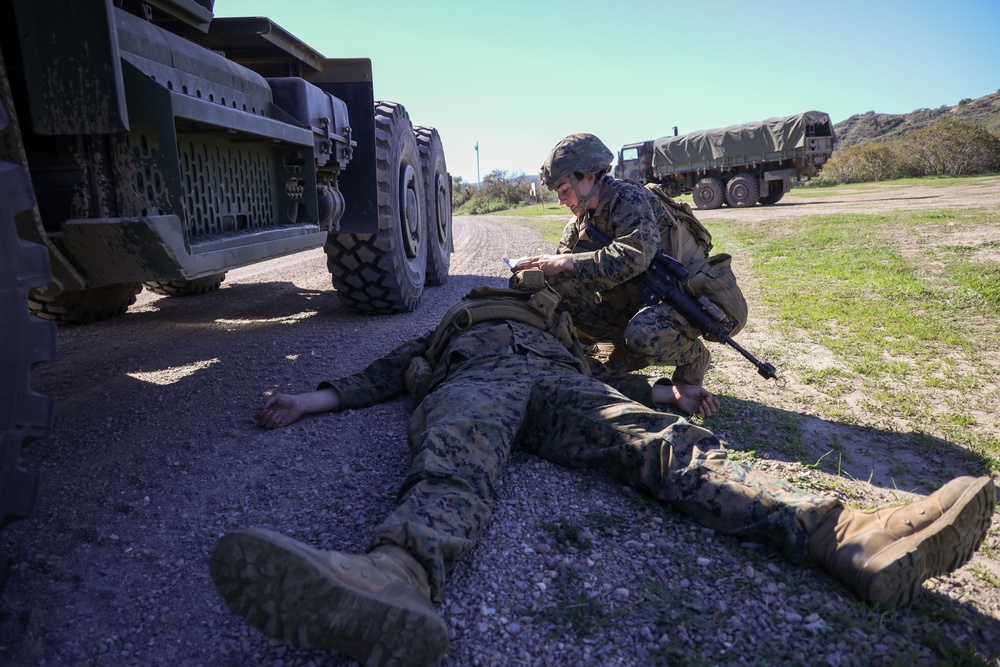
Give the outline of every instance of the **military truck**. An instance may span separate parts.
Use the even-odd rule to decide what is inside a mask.
[[[143,288],[168,296],[188,296],[216,290],[230,269],[323,245],[333,288],[349,310],[382,313],[410,311],[418,306],[425,286],[446,282],[451,249],[451,183],[439,134],[433,127],[413,127],[403,105],[374,100],[370,59],[328,59],[266,18],[214,18],[214,0],[0,0],[0,374],[0,526],[30,513],[38,477],[20,468],[22,446],[48,433],[52,402],[30,390],[30,367],[53,356],[56,338],[50,322],[81,323],[123,314]]]
[[[725,203],[733,207],[776,204],[789,190],[792,182],[813,177],[833,153],[836,139],[828,113],[809,111],[794,116],[780,117],[718,129],[709,130],[624,145],[620,150],[615,168],[616,177],[640,182],[661,184],[673,196],[690,192],[699,209],[717,209]]]

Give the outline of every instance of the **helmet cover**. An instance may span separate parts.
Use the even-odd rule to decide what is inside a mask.
[[[613,159],[613,154],[597,136],[587,133],[576,133],[566,137],[553,148],[540,169],[540,180],[551,189],[562,179],[576,172],[584,174],[599,173],[608,169]]]

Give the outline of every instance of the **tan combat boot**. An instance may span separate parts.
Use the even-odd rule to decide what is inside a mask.
[[[363,556],[318,550],[274,531],[253,528],[229,533],[220,539],[211,554],[210,569],[215,586],[232,611],[274,639],[299,646],[323,648],[345,653],[367,667],[433,665],[443,656],[448,644],[447,626],[432,606],[426,571],[403,548],[382,546]]]
[[[920,590],[923,580],[953,571],[967,562],[985,538],[996,501],[994,485],[990,477],[962,477],[951,481],[932,495],[913,503],[872,511],[859,511],[839,507],[826,515],[809,538],[808,547],[811,560],[828,571],[867,602],[879,606],[890,607],[911,602]]]

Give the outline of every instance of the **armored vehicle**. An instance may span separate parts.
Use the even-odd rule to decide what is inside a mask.
[[[451,185],[439,132],[430,127],[413,127],[403,105],[374,101],[371,62],[367,59],[328,59],[266,18],[214,18],[214,0],[0,0],[0,374],[0,526],[29,513],[38,479],[20,467],[21,446],[46,434],[52,414],[50,401],[30,391],[30,366],[53,356],[55,336],[50,322],[86,322],[123,314],[142,288],[173,297],[215,291],[230,269],[323,245],[338,298],[350,309],[382,314],[416,309],[425,286],[442,284],[448,276],[451,247]]]
[[[676,136],[667,136],[654,140],[627,144],[620,149],[615,170],[616,177],[645,183],[660,183],[672,196],[691,192],[698,209],[716,209],[725,204],[735,207],[775,204],[790,190],[791,182],[813,177],[833,153],[836,139],[828,113],[808,111],[800,114]]]

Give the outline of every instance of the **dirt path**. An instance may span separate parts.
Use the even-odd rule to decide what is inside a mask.
[[[724,207],[713,210],[696,210],[697,217],[707,223],[721,218],[752,222],[771,219],[852,212],[874,214],[905,210],[995,207],[1000,206],[1000,177],[988,176],[964,181],[959,185],[921,186],[902,186],[892,183],[870,183],[838,187],[836,196],[828,196],[823,189],[803,190],[805,196],[798,195],[799,190],[793,190],[775,205],[738,209]]]
[[[269,392],[310,390],[318,380],[354,372],[401,342],[432,328],[449,306],[476,284],[504,285],[502,258],[542,251],[537,235],[500,218],[456,218],[456,251],[448,284],[428,290],[417,313],[365,318],[345,312],[331,288],[322,251],[309,252],[231,272],[219,292],[195,298],[164,298],[144,292],[127,316],[95,325],[60,328],[58,358],[36,369],[36,389],[57,398],[53,434],[27,450],[23,467],[42,472],[42,486],[34,517],[3,530],[0,541],[18,561],[0,606],[0,663],[12,665],[350,665],[329,653],[276,646],[227,611],[211,585],[205,561],[218,536],[246,524],[274,528],[327,549],[364,550],[369,529],[388,513],[408,465],[407,400],[311,419],[277,433],[255,427],[250,415]],[[822,664],[868,665],[874,654],[916,665],[934,664],[934,654],[911,629],[932,621],[942,634],[986,652],[1000,648],[1000,597],[997,586],[976,572],[992,572],[998,582],[996,530],[990,548],[959,574],[936,582],[926,606],[893,618],[876,616],[828,579],[694,526],[686,518],[622,491],[621,485],[596,472],[568,471],[525,455],[513,458],[497,500],[497,513],[474,556],[457,570],[441,612],[454,636],[444,665],[645,665],[664,651],[691,664],[735,660],[734,651],[760,666],[822,656]],[[790,196],[776,207],[708,212],[703,219],[799,215],[838,210],[890,210],[904,206],[996,206],[1000,193],[996,180],[953,188],[859,188],[856,195],[811,199]],[[545,525],[565,516],[594,540],[590,548],[559,546]],[[762,384],[757,400],[795,412],[798,407]],[[822,475],[778,460],[774,470],[808,481]],[[749,348],[765,341],[766,325],[741,335]],[[584,583],[595,612],[566,595]],[[896,497],[880,478],[871,491],[873,502]],[[841,425],[850,437],[871,439],[872,431]],[[651,611],[662,613],[665,625],[650,619]]]

